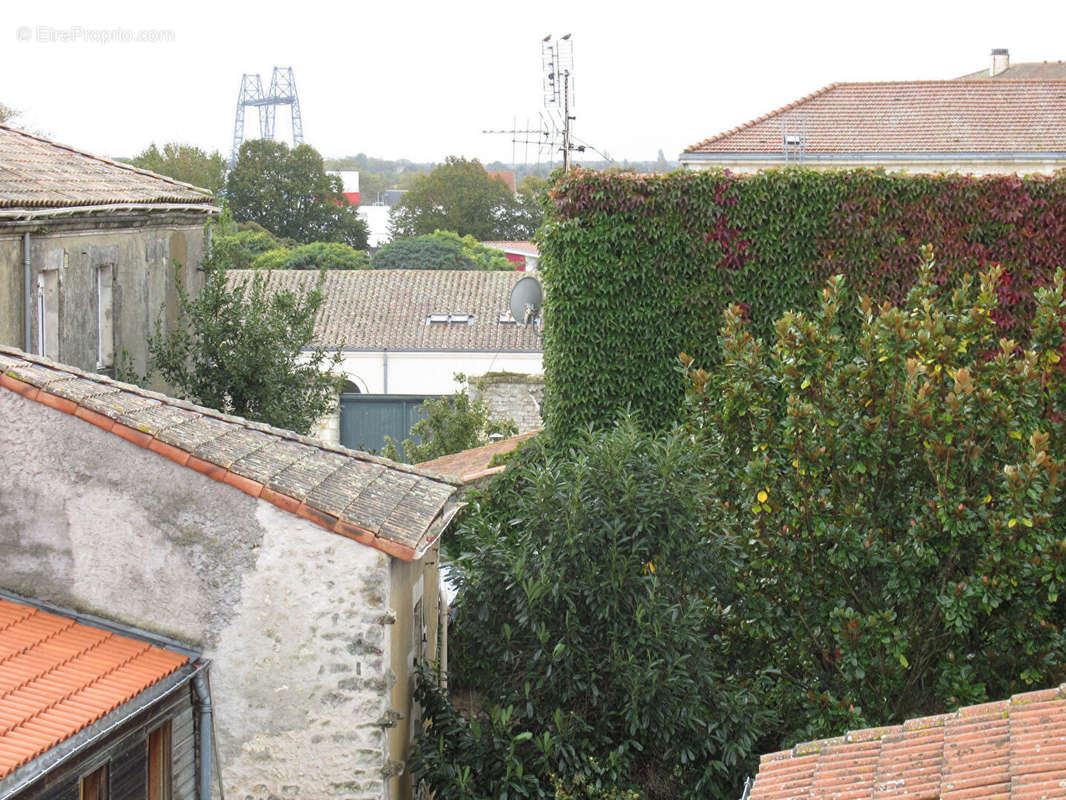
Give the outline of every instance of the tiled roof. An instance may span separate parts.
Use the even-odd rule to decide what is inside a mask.
[[[203,204],[212,202],[211,192],[154,173],[99,157],[5,126],[0,126],[0,208],[61,207],[125,204]]]
[[[1020,694],[1006,700],[963,708],[953,713],[911,720],[901,725],[852,732],[842,737],[798,745],[791,750],[763,756],[749,800],[819,800],[831,798],[967,800],[982,798],[1066,798],[1066,685],[1051,689]]]
[[[417,464],[420,469],[460,479],[464,483],[470,483],[500,472],[506,468],[502,465],[493,466],[492,462],[498,456],[511,452],[521,444],[535,435],[539,431],[531,431],[513,437]]]
[[[357,349],[403,351],[444,350],[479,352],[519,351],[541,352],[540,337],[534,326],[499,323],[500,314],[508,312],[511,289],[524,276],[522,272],[465,270],[328,270],[323,290],[324,301],[316,320],[315,341],[325,346]],[[265,273],[271,285],[293,290],[311,290],[319,275],[312,270],[234,271],[229,272],[231,284]],[[428,323],[429,315],[442,314],[473,314],[472,322]]]
[[[437,538],[459,507],[452,500],[460,482],[426,474],[415,468],[197,406],[0,346],[0,387],[75,416],[160,455],[338,533],[407,561],[413,560]]]
[[[187,663],[188,656],[14,602],[0,598],[0,779],[104,717]]]
[[[485,241],[480,243],[485,246],[507,251],[512,251],[535,256],[539,255],[539,250],[537,245],[530,241]]]
[[[991,78],[995,80],[1047,80],[1066,79],[1066,65],[1063,61],[1051,62],[1032,62],[1013,64]],[[990,79],[990,72],[988,68],[959,77],[957,80],[975,80]]]
[[[783,133],[801,136],[805,154],[911,153],[1013,153],[1066,152],[1066,81],[974,81],[922,81],[875,83],[835,83],[771,113],[690,147],[685,154],[783,153]]]

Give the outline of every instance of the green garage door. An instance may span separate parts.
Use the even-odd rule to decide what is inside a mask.
[[[399,447],[403,440],[409,437],[410,428],[419,418],[419,410],[423,402],[435,396],[409,395],[342,394],[340,409],[340,441],[343,446],[358,450],[378,453],[384,445],[386,436],[391,437]]]

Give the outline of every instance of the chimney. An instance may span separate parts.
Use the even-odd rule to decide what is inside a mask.
[[[990,72],[990,77],[995,77],[1005,71],[1009,66],[1009,53],[1007,49],[1003,48],[991,50],[992,62]]]

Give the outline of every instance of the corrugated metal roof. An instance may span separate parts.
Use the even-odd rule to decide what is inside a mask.
[[[962,708],[953,713],[909,720],[905,724],[851,732],[845,736],[801,744],[787,751],[764,755],[749,800],[820,800],[824,798],[929,798],[933,800],[969,800],[975,798],[1066,798],[1066,685],[1017,695],[1008,700]]]
[[[688,148],[686,154],[782,153],[786,122],[790,134],[800,136],[803,151],[810,154],[911,153],[1066,153],[1066,80],[1025,81],[983,80],[835,83],[782,108]]]
[[[157,174],[86,153],[6,126],[0,126],[0,208],[34,208],[92,206],[118,204],[203,204],[212,201],[211,192]]]
[[[0,597],[0,779],[104,717],[189,662],[187,656]]]
[[[541,352],[541,339],[534,326],[499,323],[500,315],[509,312],[510,291],[525,273],[510,271],[448,270],[328,270],[323,288],[324,300],[315,323],[315,342],[325,346],[372,350],[410,351],[439,350],[482,352],[518,351]],[[319,274],[312,270],[229,271],[230,286],[264,274],[270,286],[303,291],[313,289]],[[433,314],[473,315],[469,322],[428,322]]]
[[[437,538],[459,507],[453,500],[460,481],[427,474],[415,468],[202,407],[0,346],[0,387],[82,419],[149,450],[338,533],[410,562]]]

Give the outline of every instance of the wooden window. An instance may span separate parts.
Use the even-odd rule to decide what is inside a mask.
[[[108,800],[108,766],[105,764],[93,772],[83,777],[80,782],[79,787],[79,796],[80,800]]]
[[[171,751],[171,723],[169,720],[149,733],[148,740],[148,789],[147,796],[148,800],[170,800],[171,796],[172,774]]]
[[[59,269],[54,269],[40,271],[38,275],[38,348],[39,354],[55,360],[59,359]]]
[[[110,369],[114,364],[115,343],[113,317],[113,281],[114,271],[112,265],[97,266],[98,355],[97,369]]]

